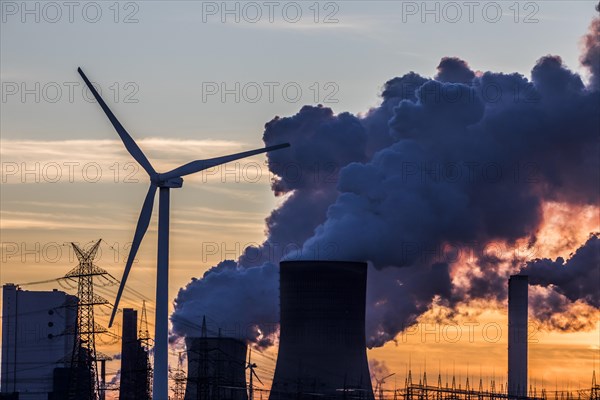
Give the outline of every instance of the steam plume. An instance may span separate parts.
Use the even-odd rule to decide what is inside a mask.
[[[544,204],[551,201],[574,206],[598,205],[600,176],[598,107],[600,103],[599,20],[595,18],[586,37],[580,63],[589,70],[590,79],[587,87],[581,77],[564,66],[560,57],[548,55],[539,59],[528,78],[516,73],[474,72],[464,60],[443,57],[433,80],[412,72],[385,82],[381,105],[359,117],[347,113],[335,114],[330,108],[305,106],[294,116],[275,118],[266,124],[263,139],[267,145],[287,141],[292,144],[290,151],[269,153],[270,170],[278,176],[271,185],[276,195],[287,195],[286,201],[267,218],[268,239],[259,247],[249,248],[238,261],[224,261],[179,291],[172,319],[176,335],[186,335],[198,332],[180,321],[201,319],[204,314],[220,316],[224,323],[254,326],[242,335],[261,346],[271,345],[268,326],[278,320],[278,285],[277,262],[282,258],[367,260],[372,265],[368,291],[367,336],[371,346],[382,346],[431,307],[433,299],[440,299],[450,306],[474,299],[505,300],[507,276],[522,269],[523,259],[479,254],[467,262],[450,257],[462,248],[478,248],[494,242],[512,245],[525,241],[535,247]],[[523,270],[531,276],[531,284],[541,286],[532,303],[535,317],[557,321],[549,326],[561,329],[584,329],[590,326],[568,322],[574,318],[571,308],[583,306],[597,316],[598,295],[590,285],[598,280],[598,237],[594,235],[567,261],[542,259],[529,262]]]

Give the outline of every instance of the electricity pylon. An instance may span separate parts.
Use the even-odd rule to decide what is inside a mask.
[[[105,359],[103,355],[98,354],[96,350],[96,334],[107,333],[107,329],[96,323],[94,317],[94,306],[109,304],[109,301],[94,293],[94,277],[104,277],[107,281],[114,282],[109,273],[92,263],[97,253],[101,240],[100,238],[87,252],[74,243],[71,244],[78,259],[79,264],[64,276],[65,278],[77,280],[77,326],[75,334],[74,346],[71,358],[71,378],[69,394],[69,400],[98,400],[101,395],[100,381],[98,375],[98,359]]]
[[[146,304],[145,300],[143,300],[138,336],[139,343],[143,350],[142,360],[139,361],[144,365],[139,366],[145,371],[146,379],[144,383],[145,386],[144,390],[146,393],[146,398],[150,399],[152,394],[152,385],[153,371],[149,356],[150,356],[150,342],[151,340],[148,328]]]
[[[174,395],[173,400],[184,400],[185,392],[185,386],[187,378],[183,370],[183,360],[182,353],[179,353],[178,358],[178,363],[176,371],[170,370],[170,377],[174,384],[172,390]]]

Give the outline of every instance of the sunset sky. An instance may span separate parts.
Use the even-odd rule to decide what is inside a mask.
[[[279,3],[271,18],[264,5],[259,22],[246,3],[226,3],[240,8],[239,22],[220,9],[222,2],[166,1],[80,3],[71,13],[64,5],[52,10],[37,2],[2,2],[2,21],[0,29],[0,74],[2,94],[0,117],[2,180],[0,220],[1,248],[0,283],[25,283],[59,278],[77,264],[69,242],[86,245],[103,238],[96,264],[120,279],[147,186],[147,176],[125,150],[108,120],[86,90],[76,70],[80,66],[100,88],[108,104],[158,170],[164,171],[195,159],[208,158],[261,147],[265,124],[277,116],[285,117],[297,114],[303,105],[323,104],[337,114],[347,111],[360,117],[379,104],[385,81],[412,71],[432,78],[442,57],[451,56],[465,60],[473,71],[516,72],[529,78],[537,60],[549,54],[561,56],[563,64],[589,82],[589,71],[581,66],[582,40],[593,18],[598,16],[591,1],[500,2],[503,16],[494,22],[480,11],[490,2],[481,2],[470,23],[467,8],[455,23],[450,9],[437,22],[433,16],[408,13],[408,6],[427,4],[433,8],[436,3],[382,1],[300,2],[283,15],[287,2]],[[290,196],[275,196],[270,185],[273,175],[262,155],[185,178],[183,189],[171,191],[170,298],[176,298],[178,290],[224,259],[238,259],[246,247],[262,243],[268,236],[265,219]],[[376,373],[395,372],[400,387],[410,362],[414,377],[426,369],[430,383],[447,376],[470,377],[470,384],[495,377],[497,384],[506,381],[506,302],[473,301],[459,304],[451,318],[441,301],[419,317],[418,323],[383,346],[367,351]],[[530,382],[540,388],[589,388],[593,370],[600,371],[600,326],[598,309],[578,302],[589,318],[586,329],[565,332],[532,323],[534,332],[530,344]],[[600,215],[598,205],[575,205],[549,198],[543,205],[543,219],[534,233],[538,241],[523,259],[568,257],[588,240],[590,232],[600,232]],[[146,299],[151,333],[153,329],[157,237],[156,211],[129,278],[121,306],[139,308]],[[273,374],[277,346],[256,352],[257,372],[268,388]],[[59,287],[56,282],[22,287],[27,290],[48,290]],[[117,287],[99,288],[99,293],[113,302]],[[120,343],[100,346],[102,353],[118,354]],[[507,253],[526,244],[498,242]],[[175,367],[181,343],[173,344],[171,363]],[[450,267],[451,277],[460,282],[462,268]],[[23,4],[39,8],[39,15],[25,13]],[[108,372],[115,375],[119,362],[108,363]],[[99,322],[107,324],[109,309],[104,309]],[[460,338],[443,336],[458,330]],[[296,9],[303,14],[292,23]],[[372,275],[384,272],[370,268]]]

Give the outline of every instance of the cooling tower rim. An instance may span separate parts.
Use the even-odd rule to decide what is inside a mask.
[[[367,266],[367,261],[356,261],[334,260],[288,260],[286,261],[280,261],[280,265],[298,265],[307,264],[318,265],[322,264],[337,265],[346,265]]]
[[[190,340],[191,341],[212,340],[234,341],[246,344],[246,342],[242,339],[234,337],[228,336],[205,336],[207,337],[199,336],[184,336],[184,340],[186,341]]]
[[[522,274],[514,274],[516,275],[511,275],[509,276],[509,280],[514,280],[512,279],[519,280],[528,280],[529,276],[530,275]]]

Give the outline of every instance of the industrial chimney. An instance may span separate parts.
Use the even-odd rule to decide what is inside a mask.
[[[137,338],[137,311],[130,308],[124,308],[123,313],[122,340],[121,357],[121,371],[119,393],[119,398],[128,398],[134,399],[136,390],[136,361],[139,344]]]
[[[187,337],[185,341],[187,350],[188,370],[187,382],[184,400],[211,400],[216,399],[239,400],[248,400],[246,388],[246,345],[243,341],[228,337]]]
[[[527,396],[527,383],[528,373],[527,369],[528,361],[528,345],[527,341],[528,329],[528,276],[524,275],[513,275],[509,277],[508,288],[508,375],[508,392],[509,396]]]
[[[148,369],[148,355],[146,351],[143,347],[138,337],[137,319],[138,311],[131,308],[123,308],[123,315],[122,338],[121,363],[121,370],[119,394],[119,399],[138,400],[148,400],[150,397]]]
[[[351,397],[372,400],[373,395],[366,353],[365,328],[365,312],[367,264],[358,262],[321,261],[286,261],[280,263],[280,343],[274,378],[269,400],[341,398]]]

